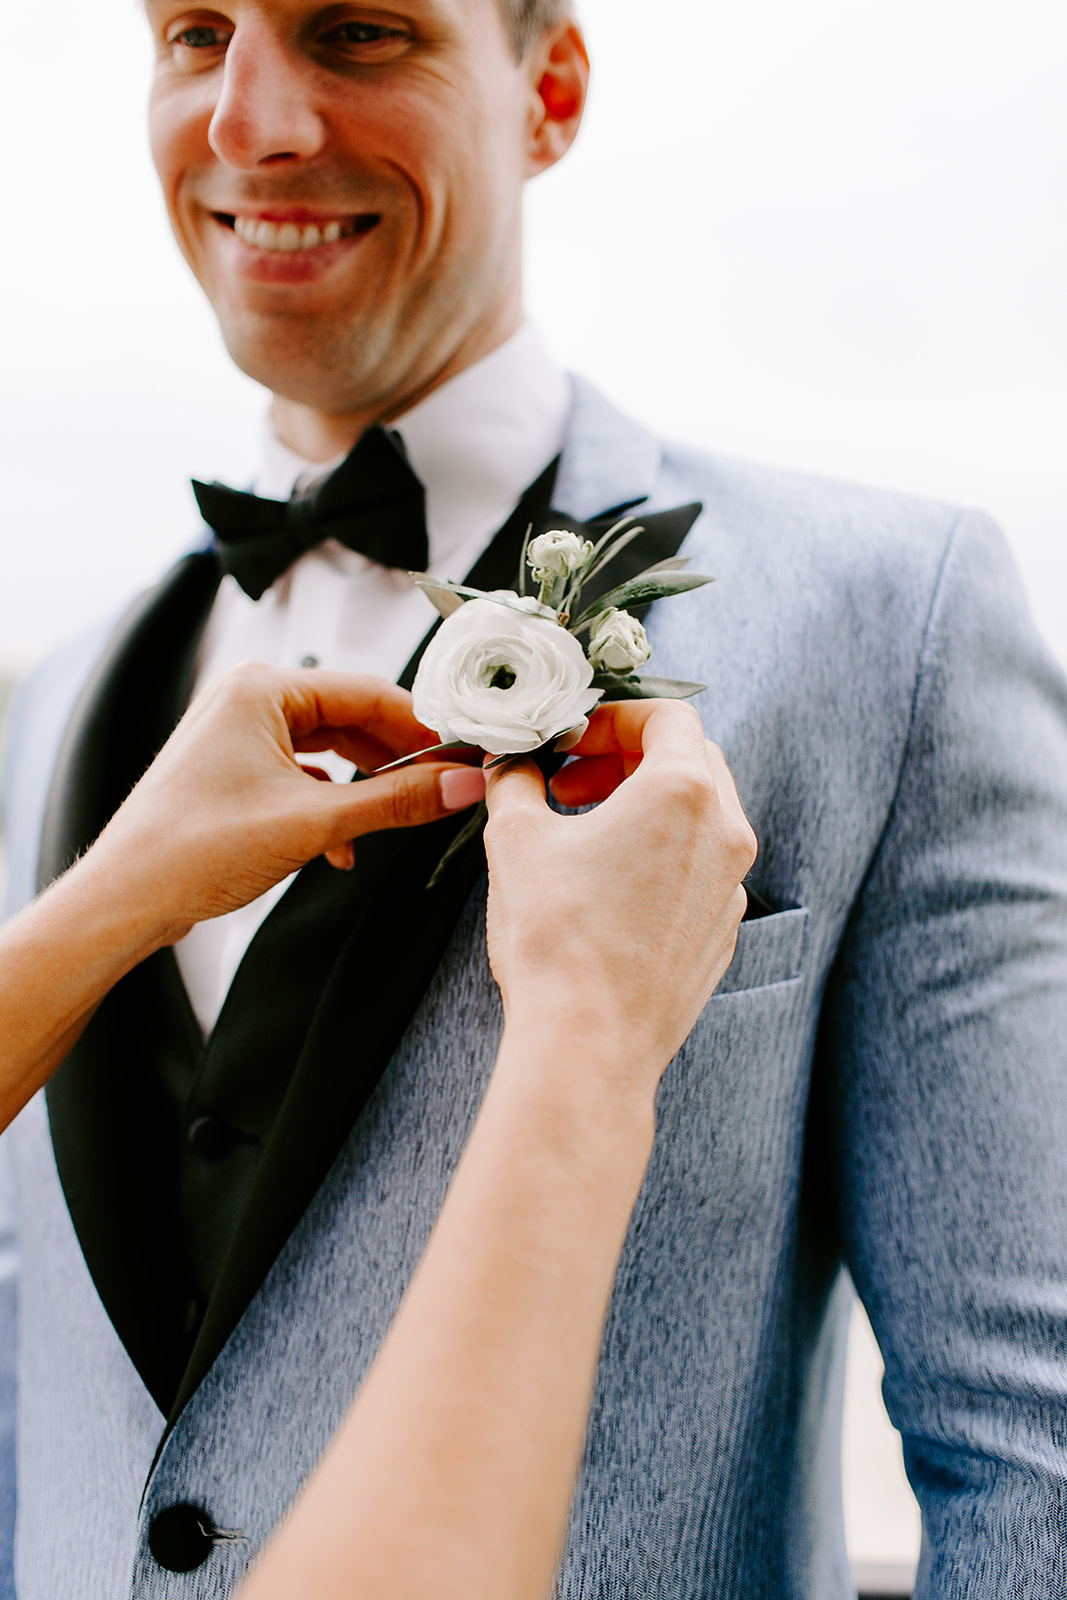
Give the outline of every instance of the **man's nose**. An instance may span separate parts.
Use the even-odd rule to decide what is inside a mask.
[[[310,160],[320,152],[326,139],[326,127],[315,106],[313,94],[315,68],[298,50],[276,35],[263,18],[243,22],[231,37],[224,60],[222,88],[209,126],[209,141],[213,150],[226,165],[245,170],[277,162]]]

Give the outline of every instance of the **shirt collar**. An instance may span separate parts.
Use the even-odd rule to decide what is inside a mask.
[[[568,378],[555,364],[536,330],[528,322],[503,345],[435,390],[392,424],[403,439],[414,471],[425,486],[431,569],[446,570],[451,556],[474,538],[488,538],[503,524],[522,494],[561,450],[572,396]],[[283,445],[268,423],[256,492],[269,498],[287,499],[294,489],[330,472],[344,457],[328,463],[310,463]]]

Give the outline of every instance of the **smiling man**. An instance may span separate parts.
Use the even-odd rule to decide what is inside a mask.
[[[509,588],[527,526],[593,528],[633,507],[646,530],[628,552],[636,568],[682,552],[721,581],[647,617],[658,672],[708,682],[703,717],[729,759],[762,848],[734,963],[660,1087],[656,1151],[617,1280],[559,1594],[570,1600],[646,1595],[830,1600],[850,1592],[837,1479],[847,1270],[866,1304],[886,1360],[886,1395],[925,1519],[921,1597],[1061,1597],[1067,1582],[1067,1095],[1067,685],[1034,631],[1000,536],[982,516],[732,463],[658,441],[552,362],[521,310],[522,187],[570,147],[584,108],[588,64],[580,30],[559,0],[230,0],[216,7],[148,0],[156,52],[151,141],[174,231],[238,363],[274,396],[256,495],[198,484],[210,536],[120,620],[71,646],[25,687],[13,717],[7,776],[12,909],[92,841],[201,683],[242,658],[370,671],[410,684],[434,613],[406,569]],[[361,842],[348,875],[317,862],[247,909],[203,925],[127,977],[10,1135],[21,1243],[17,1572],[19,1600],[217,1599],[230,1593],[322,1453],[375,1353],[427,1237],[485,1088],[501,1020],[484,952],[482,859],[476,842],[434,891],[426,882],[457,821]]]
[[[524,181],[558,160],[578,131],[588,67],[580,32],[558,4],[515,5],[503,18],[495,0],[413,3],[400,8],[307,7],[304,3],[237,6],[225,17],[147,0],[158,52],[150,121],[153,152],[176,237],[217,313],[228,349],[239,366],[274,391],[277,432],[292,448],[315,460],[349,446],[367,424],[408,412],[424,395],[504,344],[521,324],[521,198]]]

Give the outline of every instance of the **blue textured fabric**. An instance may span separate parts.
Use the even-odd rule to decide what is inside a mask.
[[[17,1496],[16,1431],[18,1308],[18,1249],[9,1138],[0,1138],[0,1600],[16,1600],[14,1553]],[[42,808],[65,717],[61,710],[52,744],[36,730],[21,728],[21,715],[30,702],[30,696],[16,696],[4,726],[7,746],[23,751],[19,766],[19,787],[24,799]],[[36,672],[35,683],[48,696],[54,686],[59,692],[58,703],[68,716],[79,685],[108,636],[109,626],[101,626],[61,650]],[[35,882],[35,851],[7,851],[6,896],[8,913],[32,899]],[[64,685],[70,699],[62,700]]]
[[[559,1593],[563,1600],[843,1600],[849,1592],[838,1470],[847,1267],[867,1308],[886,1360],[886,1396],[924,1517],[919,1600],[1062,1600],[1067,1580],[1067,682],[1034,630],[1000,534],[980,515],[755,468],[660,444],[578,384],[556,503],[579,517],[646,492],[652,509],[700,498],[706,506],[684,549],[719,582],[649,612],[656,671],[709,682],[699,707],[730,763],[761,844],[755,884],[776,913],[743,926],[734,963],[660,1087],[656,1147],[620,1263]],[[476,894],[402,1045],[319,1193],[154,1465],[162,1424],[99,1306],[62,1201],[40,1098],[11,1129],[22,1250],[17,1570],[20,1600],[223,1600],[314,1464],[367,1368],[428,1235],[490,1073],[500,1017]],[[28,686],[13,724],[8,803],[13,905],[28,895],[49,769],[74,697],[98,645],[86,642]],[[186,1576],[162,1573],[146,1548],[151,1515],[184,1498],[247,1536]]]
[[[6,1161],[6,1151],[0,1149],[0,1600],[15,1600],[15,1582],[13,1557],[16,1503],[16,1381],[15,1374],[17,1327],[17,1258],[10,1174]]]

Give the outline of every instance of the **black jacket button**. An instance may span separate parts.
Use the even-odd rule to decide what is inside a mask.
[[[187,1141],[190,1148],[198,1155],[208,1161],[218,1160],[228,1152],[233,1142],[233,1132],[222,1119],[213,1115],[202,1115],[193,1120],[187,1131]]]
[[[210,1556],[213,1546],[213,1522],[203,1509],[189,1503],[182,1503],[170,1507],[157,1514],[150,1525],[148,1539],[150,1552],[160,1567],[173,1572],[189,1572],[200,1566]]]

